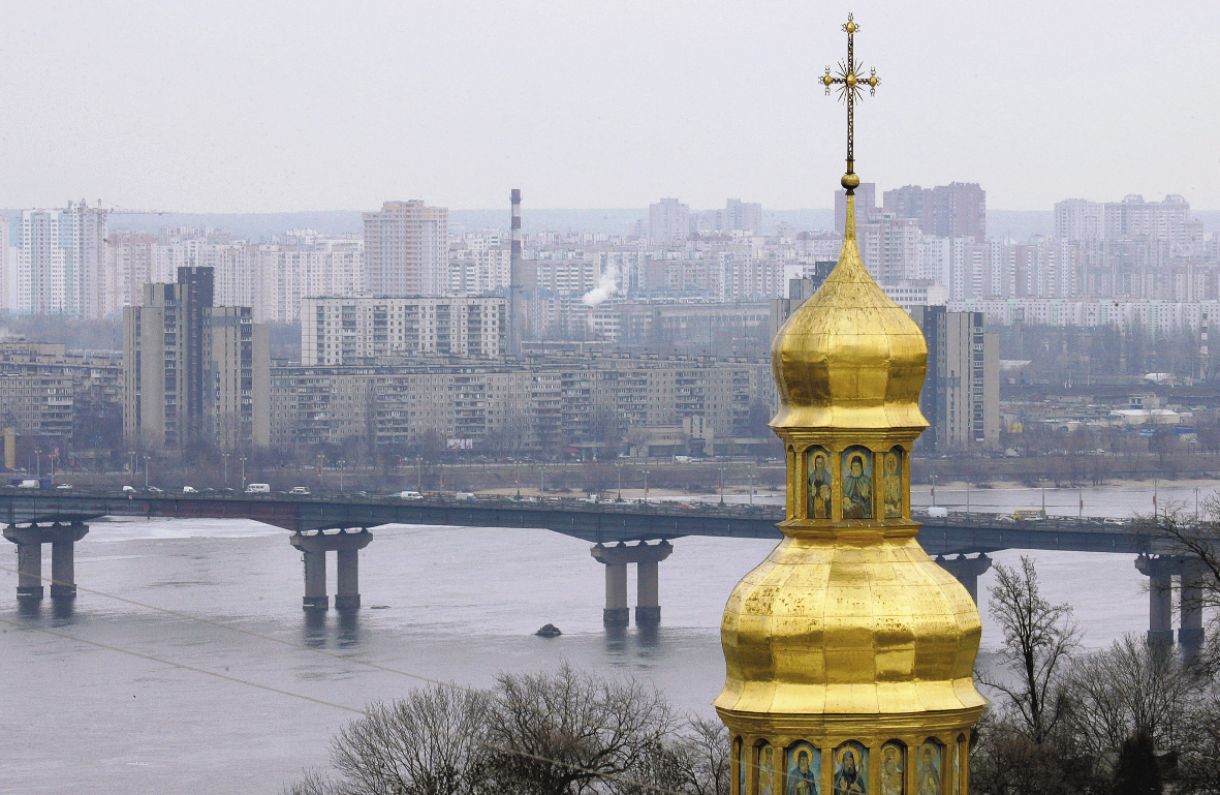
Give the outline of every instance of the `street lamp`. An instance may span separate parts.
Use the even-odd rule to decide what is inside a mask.
[[[616,463],[617,475],[617,496],[616,501],[622,503],[622,463]]]
[[[128,472],[129,476],[129,480],[134,478],[135,469],[134,468],[135,451],[128,451],[129,461]]]
[[[243,492],[246,487],[246,467],[247,457],[242,455],[239,459],[241,466],[241,488]]]
[[[339,459],[336,463],[339,468],[340,484],[340,494],[344,493],[344,480],[346,461],[345,459]]]
[[[755,490],[754,483],[754,474],[752,465],[748,465],[749,491],[749,503],[752,507],[754,503],[754,494]]]
[[[148,454],[143,455],[145,476],[145,490],[147,491],[149,487],[149,463],[151,456]]]
[[[643,471],[644,493],[643,500],[644,504],[647,504],[649,495],[648,476],[649,472],[646,467]]]
[[[223,465],[223,486],[227,488],[228,482],[227,473],[228,459],[231,453],[227,452],[222,452],[221,454]]]
[[[540,489],[539,494],[541,500],[544,497],[545,489],[545,473],[544,464],[539,466]]]
[[[719,466],[719,503],[722,508],[725,504],[724,493],[724,466]]]
[[[40,478],[41,470],[41,449],[35,449],[36,469],[36,477]]]

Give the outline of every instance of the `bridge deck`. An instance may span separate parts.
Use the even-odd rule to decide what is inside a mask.
[[[783,517],[779,506],[701,506],[697,508],[667,503],[591,503],[575,500],[533,502],[508,500],[490,501],[404,501],[397,499],[337,495],[292,497],[285,495],[159,495],[5,490],[0,495],[0,519],[9,524],[85,521],[104,516],[248,519],[298,532],[325,529],[374,527],[389,524],[405,524],[546,529],[592,542],[609,543],[699,536],[780,539],[776,525]],[[1005,522],[989,517],[915,517],[923,523],[918,539],[930,554],[979,553],[1011,548],[1126,553],[1170,552],[1169,543],[1137,525],[1063,519]]]

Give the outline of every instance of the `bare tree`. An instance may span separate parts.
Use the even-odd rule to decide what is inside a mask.
[[[1204,499],[1197,519],[1186,511],[1184,505],[1177,503],[1171,504],[1154,516],[1137,517],[1138,522],[1171,541],[1176,553],[1192,562],[1198,569],[1201,576],[1200,591],[1197,597],[1200,603],[1191,607],[1220,607],[1220,492],[1213,492]]]
[[[995,564],[997,581],[991,590],[990,611],[1003,631],[1004,643],[999,655],[1007,671],[993,676],[980,676],[981,681],[1003,694],[1006,700],[1004,707],[1016,713],[1033,743],[1040,746],[1049,738],[1064,714],[1065,691],[1061,681],[1069,655],[1078,642],[1078,633],[1071,618],[1072,608],[1067,604],[1053,605],[1041,596],[1036,569],[1030,557],[1022,556],[1019,569]]]
[[[1201,679],[1182,662],[1172,648],[1148,645],[1141,639],[1128,636],[1112,644],[1111,648],[1074,661],[1066,678],[1066,688],[1071,694],[1071,706],[1067,719],[1067,729],[1090,754],[1097,757],[1118,752],[1132,737],[1146,736],[1159,748],[1179,748],[1186,714],[1201,688]]]
[[[635,772],[647,767],[651,755],[661,749],[673,728],[672,710],[659,693],[634,681],[604,682],[579,673],[566,663],[554,674],[500,674],[493,718],[489,725],[491,760],[501,791],[530,795],[569,795],[596,791],[597,783],[609,780],[634,781]]]
[[[342,778],[331,782],[312,772],[292,791],[293,795],[319,795],[357,793],[364,795],[449,795],[456,792],[473,793],[491,792],[489,781],[487,724],[490,712],[490,698],[483,692],[440,686],[414,691],[404,698],[388,704],[374,704],[367,709],[365,716],[343,728],[334,743],[332,762]]]
[[[729,763],[730,744],[727,729],[719,720],[691,717],[687,722],[674,746],[675,765],[679,773],[678,791],[692,795],[728,795],[730,790]]]

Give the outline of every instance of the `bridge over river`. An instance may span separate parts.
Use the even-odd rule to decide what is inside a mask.
[[[88,521],[103,517],[246,519],[284,528],[304,559],[305,608],[326,610],[330,605],[326,582],[326,552],[337,553],[335,608],[359,608],[358,553],[372,541],[369,528],[390,524],[547,529],[593,543],[592,556],[605,566],[606,588],[605,622],[610,625],[628,624],[627,565],[637,565],[636,623],[653,624],[659,621],[659,564],[672,552],[672,542],[687,536],[781,539],[776,524],[783,519],[783,507],[676,503],[589,502],[581,500],[407,500],[351,495],[163,494],[24,490],[10,489],[0,491],[0,515],[6,525],[4,536],[18,547],[18,599],[41,599],[48,579],[52,598],[71,598],[76,594],[73,545],[88,533]],[[1159,642],[1172,641],[1172,579],[1179,578],[1181,600],[1179,640],[1192,646],[1202,640],[1202,616],[1196,598],[1202,575],[1187,559],[1177,556],[1169,540],[1134,522],[1048,518],[1017,521],[991,515],[933,517],[918,514],[920,543],[977,598],[977,578],[990,567],[988,553],[1009,549],[1099,552],[1133,555],[1138,570],[1151,578],[1149,636]],[[42,577],[42,545],[52,545],[52,577]]]

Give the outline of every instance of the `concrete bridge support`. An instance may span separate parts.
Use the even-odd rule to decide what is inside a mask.
[[[1203,596],[1203,580],[1204,574],[1202,564],[1196,560],[1184,559],[1181,566],[1179,599],[1180,627],[1178,633],[1178,641],[1188,653],[1195,654],[1201,649],[1204,637],[1202,604]]]
[[[1182,558],[1171,556],[1156,556],[1140,555],[1135,562],[1136,569],[1149,578],[1149,629],[1147,637],[1150,644],[1168,646],[1174,643],[1174,634],[1172,622],[1172,576],[1182,573]]]
[[[945,558],[939,555],[936,559],[937,563],[961,582],[977,606],[978,600],[978,577],[985,573],[991,566],[991,559],[985,554],[981,554],[974,558],[970,558],[960,554],[955,558]]]
[[[290,544],[302,552],[304,568],[305,591],[302,604],[305,610],[325,610],[329,608],[329,597],[326,581],[326,552],[335,551],[337,556],[337,590],[334,607],[341,610],[359,608],[361,603],[358,579],[358,560],[359,550],[367,546],[372,540],[372,535],[366,528],[356,532],[342,531],[330,534],[319,531],[311,534],[295,533],[290,538]]]
[[[637,625],[646,627],[657,626],[660,621],[659,586],[659,563],[672,553],[672,545],[663,540],[657,544],[650,545],[644,542],[629,546],[621,542],[612,548],[598,544],[592,548],[591,555],[605,566],[606,588],[606,604],[603,613],[604,625],[612,627],[621,627],[629,624],[630,614],[627,598],[627,565],[633,563],[637,565],[637,601],[635,615]]]
[[[42,600],[45,591],[42,570],[42,545],[51,544],[52,556],[50,594],[53,599],[69,599],[75,597],[77,592],[74,574],[74,545],[88,533],[89,527],[81,522],[20,527],[9,525],[3,531],[4,537],[18,547],[18,578],[17,595],[19,600]]]

